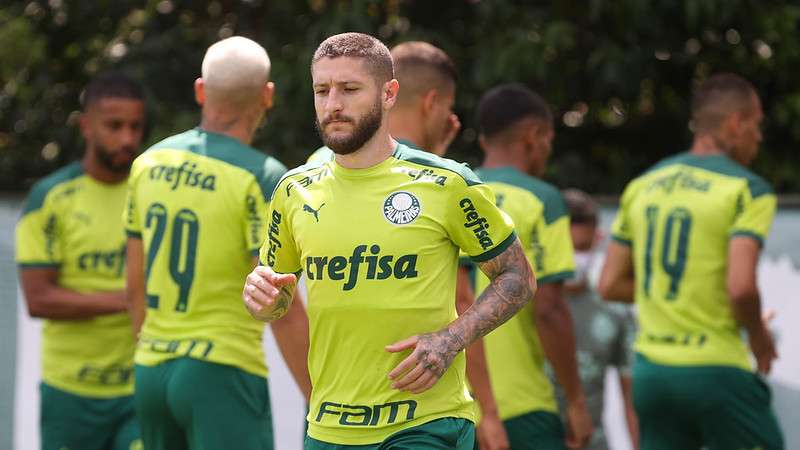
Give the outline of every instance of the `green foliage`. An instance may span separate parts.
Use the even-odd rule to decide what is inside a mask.
[[[62,0],[9,1],[0,6],[0,189],[23,189],[34,179],[81,155],[81,143],[75,126],[80,89],[94,73],[110,67],[126,70],[146,85],[151,102],[149,143],[196,125],[199,115],[191,92],[206,47],[221,37],[237,34],[257,39],[270,52],[277,91],[276,106],[254,142],[291,166],[301,163],[320,143],[315,131],[309,69],[310,58],[318,43],[329,35],[349,30],[375,34],[390,45],[410,39],[425,39],[445,49],[456,60],[460,73],[456,109],[465,127],[451,149],[450,157],[476,164],[481,160],[472,112],[483,91],[501,82],[520,81],[539,91],[551,104],[558,122],[555,150],[547,177],[561,186],[577,186],[594,192],[619,193],[625,182],[661,157],[686,149],[690,140],[686,117],[691,88],[711,72],[734,71],[753,81],[761,93],[766,112],[765,141],[755,169],[773,183],[779,192],[800,191],[800,159],[794,156],[794,147],[800,139],[800,83],[792,70],[800,64],[800,7],[789,1],[723,0],[606,0],[543,2],[512,0],[256,0],[196,2],[177,0],[67,2]]]

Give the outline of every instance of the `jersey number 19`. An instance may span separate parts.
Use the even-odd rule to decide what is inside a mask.
[[[672,301],[676,299],[680,282],[683,276],[686,263],[688,242],[692,224],[691,214],[686,208],[676,207],[667,212],[665,222],[663,226],[663,237],[660,262],[663,270],[670,279],[668,291],[665,298]],[[645,210],[647,233],[645,244],[643,290],[647,298],[651,298],[651,290],[653,267],[653,248],[659,222],[659,207],[655,205],[648,205]]]

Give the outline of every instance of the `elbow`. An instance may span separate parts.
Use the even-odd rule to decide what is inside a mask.
[[[613,291],[612,290],[612,286],[611,282],[607,279],[608,278],[604,276],[600,278],[597,288],[597,293],[605,300],[609,300],[612,296]]]
[[[28,299],[27,304],[28,313],[30,317],[35,318],[46,318],[46,313],[47,309],[43,303],[39,301],[32,299]]]
[[[729,280],[727,288],[731,303],[734,305],[750,303],[757,300],[759,297],[758,289],[755,283],[742,282],[734,280]]]
[[[607,301],[612,302],[616,300],[619,296],[616,290],[617,281],[605,274],[603,274],[598,282],[597,291],[601,298]]]
[[[530,293],[528,297],[527,302],[531,302],[534,298],[538,289],[538,285],[535,277],[532,271],[529,275],[529,276],[527,281],[529,290]]]

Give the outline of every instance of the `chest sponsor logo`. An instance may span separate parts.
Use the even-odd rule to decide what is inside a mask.
[[[396,225],[405,225],[414,221],[421,214],[421,205],[418,199],[411,193],[404,191],[399,191],[389,195],[385,201],[383,207],[383,213],[388,221]]]
[[[77,259],[78,268],[82,271],[107,272],[113,273],[116,276],[121,276],[124,270],[126,249],[124,244],[119,249],[107,251],[91,251],[80,254]]]
[[[382,255],[380,245],[374,244],[369,247],[369,254],[367,245],[359,245],[355,247],[351,256],[310,256],[306,258],[306,274],[310,280],[322,280],[326,279],[335,281],[346,280],[342,288],[345,292],[354,289],[360,277],[369,280],[383,280],[391,278],[399,279],[416,278],[418,274],[416,266],[418,255],[410,254],[397,257],[393,255]],[[366,270],[361,269],[366,265]]]
[[[384,404],[370,405],[350,405],[331,402],[323,402],[320,407],[316,416],[316,422],[321,422],[326,415],[334,416],[338,416],[338,424],[345,426],[376,426],[379,424],[384,424],[389,425],[398,422],[398,418],[402,422],[413,420],[417,406],[417,402],[413,400],[403,400],[405,401],[389,402]]]
[[[464,198],[458,203],[465,215],[465,220],[464,227],[471,230],[474,234],[482,249],[485,250],[494,246],[493,241],[488,231],[490,226],[487,220],[479,214],[473,203],[469,198]]]
[[[185,161],[178,166],[160,165],[152,167],[149,171],[149,179],[155,181],[159,181],[167,183],[172,191],[182,187],[187,187],[210,191],[215,191],[216,187],[216,175],[212,174],[207,174],[197,170],[197,164]]]

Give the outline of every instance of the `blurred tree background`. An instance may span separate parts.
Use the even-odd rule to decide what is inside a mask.
[[[314,128],[309,63],[315,47],[327,36],[348,30],[371,33],[391,45],[407,40],[428,40],[452,55],[460,71],[456,109],[464,125],[448,156],[476,165],[481,161],[472,112],[482,92],[500,82],[521,81],[543,94],[553,107],[557,121],[555,152],[546,177],[560,186],[575,186],[597,193],[618,194],[628,180],[661,157],[687,148],[691,137],[686,123],[691,88],[711,72],[734,71],[753,81],[761,93],[766,112],[765,141],[754,169],[774,184],[779,192],[800,192],[800,160],[793,151],[800,139],[800,78],[793,73],[800,64],[800,7],[789,1],[765,0],[569,0],[545,2],[513,0],[218,0],[210,1],[168,0],[20,1],[6,0],[0,3],[0,190],[23,190],[35,179],[80,156],[83,148],[75,126],[80,90],[94,73],[109,68],[123,69],[144,83],[150,99],[148,144],[199,123],[192,88],[206,47],[220,38],[241,34],[262,43],[271,55],[277,92],[276,105],[254,143],[291,167],[299,164],[320,144]]]

